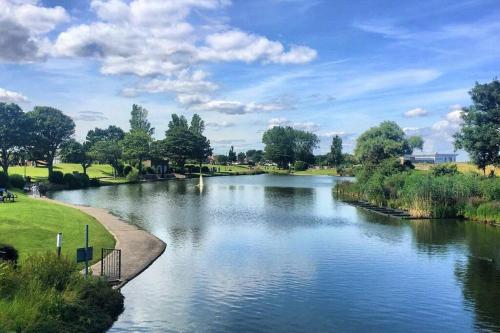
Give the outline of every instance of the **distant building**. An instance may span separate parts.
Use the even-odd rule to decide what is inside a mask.
[[[400,159],[402,162],[407,161],[414,163],[428,163],[432,164],[447,163],[457,162],[456,161],[457,154],[445,153],[437,153],[430,154],[418,154],[406,155]]]

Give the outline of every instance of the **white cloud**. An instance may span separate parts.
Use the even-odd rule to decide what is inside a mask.
[[[206,102],[192,106],[192,110],[203,111],[213,111],[223,113],[225,114],[238,115],[255,113],[264,112],[270,112],[284,110],[287,106],[287,105],[276,103],[258,103],[252,102],[248,103],[244,103],[236,101],[222,100],[210,100]]]
[[[413,127],[405,128],[404,130],[407,135],[419,135],[423,137],[425,142],[424,146],[424,150],[430,152],[448,152],[453,151],[453,135],[459,131],[462,123],[461,115],[463,111],[461,105],[452,105],[442,119],[427,127]]]
[[[346,138],[351,136],[355,134],[343,131],[329,131],[331,132],[326,132],[322,134],[322,136],[329,137],[331,137],[338,136],[342,138]]]
[[[0,101],[10,103],[14,103],[27,102],[28,98],[22,94],[17,92],[6,90],[2,88],[0,88]]]
[[[283,117],[279,117],[281,118],[273,118],[268,121],[268,128],[271,128],[279,126],[284,127],[292,127],[296,129],[311,132],[315,132],[319,130],[320,129],[320,125],[316,123],[308,121],[309,122],[295,122]]]
[[[430,113],[428,111],[422,108],[416,108],[409,110],[404,113],[404,116],[410,118],[421,117],[426,116]]]
[[[234,122],[231,122],[224,120],[220,121],[209,121],[205,122],[206,127],[208,128],[212,128],[216,129],[232,127],[236,125]]]
[[[49,50],[50,43],[45,34],[51,31],[58,25],[69,20],[69,16],[63,8],[59,6],[49,8],[38,5],[38,2],[16,2],[5,0],[0,0],[0,61],[18,62],[31,61],[44,57]]]
[[[93,122],[106,120],[108,119],[102,112],[96,111],[79,111],[77,115],[72,117],[75,121],[80,121]]]

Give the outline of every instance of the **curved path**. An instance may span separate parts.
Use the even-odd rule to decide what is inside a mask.
[[[121,278],[118,288],[122,287],[129,281],[136,277],[154,262],[166,249],[166,243],[149,233],[121,220],[104,209],[86,206],[74,205],[46,198],[41,199],[77,209],[97,219],[114,237],[116,241],[115,248],[121,249],[122,253]],[[93,275],[100,275],[101,271],[101,264],[98,262],[91,267]]]

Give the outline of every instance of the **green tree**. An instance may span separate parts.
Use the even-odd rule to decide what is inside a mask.
[[[150,123],[148,120],[148,111],[144,108],[138,105],[133,104],[131,113],[131,117],[130,121],[131,132],[136,131],[143,131],[150,135],[150,136],[154,134],[154,128],[152,128]]]
[[[235,147],[231,146],[229,151],[228,154],[228,159],[229,163],[232,163],[236,161],[237,160],[237,156],[234,150],[234,148]]]
[[[194,114],[192,117],[190,127],[189,127],[192,132],[197,135],[203,135],[203,134],[205,127],[204,121],[201,118],[198,114]]]
[[[410,154],[412,150],[403,130],[394,122],[390,121],[384,121],[379,126],[373,127],[364,132],[357,140],[355,151],[356,158],[364,165],[377,165],[387,158],[398,157],[406,154]]]
[[[413,152],[416,149],[423,150],[424,142],[423,138],[420,136],[411,136],[407,138],[409,145]]]
[[[285,169],[289,167],[289,164],[295,162],[295,134],[293,128],[289,127],[282,127],[276,126],[264,132],[262,141],[265,145],[265,157],[269,160],[277,164],[279,168]]]
[[[217,164],[226,165],[228,163],[228,159],[227,155],[218,155],[217,154],[216,159]]]
[[[470,93],[473,104],[464,110],[462,115],[463,123],[460,130],[455,136],[455,147],[458,149],[463,149],[468,152],[471,159],[478,168],[482,169],[484,174],[486,173],[486,167],[491,164],[499,165],[500,161],[499,152],[500,154],[500,82],[496,79],[491,82],[486,84],[476,84]]]
[[[26,113],[33,123],[32,149],[33,155],[41,158],[46,161],[49,175],[51,178],[53,171],[53,162],[59,148],[65,141],[69,140],[74,133],[75,127],[74,120],[59,110],[51,107],[40,106],[36,106],[33,111]]]
[[[308,165],[314,164],[314,157],[313,150],[318,147],[319,139],[316,134],[309,132],[293,129],[293,136],[294,138],[293,143],[295,160],[304,162]]]
[[[194,114],[191,120],[191,123],[189,129],[193,135],[193,144],[191,153],[189,158],[194,160],[198,162],[201,171],[202,164],[212,153],[212,149],[210,146],[210,142],[203,134],[205,127],[204,122],[198,114]]]
[[[142,170],[142,162],[150,157],[150,151],[152,140],[151,135],[143,130],[134,130],[126,134],[122,142],[123,150],[123,158],[130,161],[134,161],[137,165],[139,170]]]
[[[62,162],[69,163],[77,163],[81,165],[83,170],[83,174],[87,174],[87,168],[91,166],[93,162],[92,154],[90,154],[90,146],[87,142],[82,144],[73,139],[70,139],[61,145],[60,155]]]
[[[94,160],[103,163],[109,163],[113,168],[113,175],[116,179],[118,169],[120,165],[120,161],[123,153],[121,143],[115,140],[103,140],[94,143],[91,148],[89,153]]]
[[[105,129],[95,128],[94,130],[90,130],[87,134],[86,138],[86,142],[91,146],[95,143],[99,141],[111,140],[118,141],[116,142],[123,140],[125,133],[122,129],[116,126],[112,125]]]
[[[331,149],[328,157],[330,164],[337,168],[343,163],[342,144],[342,139],[337,135],[335,135],[332,139]]]
[[[237,159],[238,163],[242,164],[245,163],[246,155],[244,152],[239,152],[237,155]]]
[[[4,172],[8,175],[8,170],[13,154],[20,151],[28,142],[29,138],[30,123],[26,115],[18,105],[14,104],[0,103],[0,162]]]
[[[249,161],[254,163],[256,164],[261,162],[263,158],[264,154],[262,150],[258,150],[252,149],[253,150],[249,150],[246,152],[246,156]]]
[[[165,151],[169,159],[173,160],[176,165],[182,169],[183,169],[187,159],[193,156],[193,151],[197,143],[194,133],[189,128],[187,121],[185,117],[172,114],[172,119],[168,125],[168,129],[165,134],[166,136],[163,142]]]

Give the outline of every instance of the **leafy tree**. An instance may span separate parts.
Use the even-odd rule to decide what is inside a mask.
[[[122,142],[123,150],[123,155],[124,159],[134,161],[137,163],[139,170],[142,170],[142,162],[150,157],[150,149],[152,141],[151,135],[143,130],[135,130],[126,134]]]
[[[241,152],[237,154],[237,159],[238,163],[242,164],[245,163],[246,154],[243,152]]]
[[[216,158],[217,165],[218,164],[226,165],[228,163],[228,159],[227,155],[217,155]]]
[[[263,158],[264,154],[262,150],[258,150],[252,149],[253,150],[248,150],[246,153],[247,160],[248,160],[256,164],[261,162]]]
[[[138,105],[133,104],[131,113],[131,117],[130,122],[131,132],[136,131],[143,131],[150,135],[150,136],[154,134],[154,128],[152,128],[150,123],[148,120],[148,111],[144,108]]]
[[[403,130],[394,122],[390,121],[384,121],[379,126],[373,127],[364,132],[357,140],[357,144],[355,150],[355,156],[360,162],[366,166],[373,165],[377,165],[387,158],[396,157],[411,153],[412,150]]]
[[[121,143],[114,140],[103,140],[97,142],[93,144],[89,152],[91,156],[95,161],[99,161],[101,163],[109,163],[113,168],[113,174],[116,179],[118,169],[120,165],[120,160],[123,154],[122,149]]]
[[[295,154],[294,145],[295,137],[293,128],[289,127],[281,127],[277,126],[267,130],[263,135],[262,141],[265,145],[265,155],[267,159],[277,164],[279,168],[288,168],[289,164],[295,160]]]
[[[117,142],[123,140],[125,133],[122,129],[116,126],[112,125],[105,129],[95,128],[94,130],[90,130],[87,134],[86,138],[86,142],[91,146],[98,141],[113,140]]]
[[[319,140],[316,134],[304,131],[293,129],[294,143],[294,152],[295,160],[304,162],[309,165],[314,163],[314,159],[313,150],[318,147]]]
[[[187,159],[193,156],[193,151],[197,143],[195,135],[189,128],[187,121],[185,117],[172,114],[172,119],[168,125],[168,129],[165,134],[166,136],[163,141],[164,147],[167,157],[174,161],[176,165],[182,169],[184,166]]]
[[[87,142],[82,144],[73,139],[70,139],[61,145],[60,154],[62,162],[69,163],[77,163],[81,165],[83,169],[83,173],[87,175],[87,168],[91,166],[93,162],[92,154],[90,154],[90,146]]]
[[[25,146],[28,142],[28,132],[30,129],[30,123],[26,115],[18,105],[14,104],[0,103],[0,163],[6,175],[8,173],[8,169],[13,155]]]
[[[49,175],[49,178],[53,172],[53,162],[57,152],[62,143],[70,139],[70,137],[74,134],[75,124],[73,120],[59,110],[51,107],[40,106],[36,106],[33,111],[27,113],[33,124],[33,134],[32,151],[34,155],[41,158],[46,161]]]
[[[199,135],[203,135],[203,134],[205,127],[204,121],[201,118],[198,114],[194,114],[192,117],[190,127],[190,129],[194,134]]]
[[[335,135],[332,139],[331,149],[329,155],[329,161],[333,166],[337,168],[338,167],[343,163],[342,144],[342,139],[337,135]]]
[[[424,142],[423,138],[420,136],[411,136],[407,139],[411,149],[412,149],[413,152],[416,148],[417,149],[423,150]]]
[[[496,79],[491,82],[486,84],[479,84],[478,82],[470,92],[473,103],[470,107],[464,109],[462,116],[463,122],[461,129],[455,136],[455,147],[458,149],[463,149],[469,153],[471,159],[478,168],[482,169],[484,174],[486,173],[486,167],[490,164],[500,165],[500,159],[499,155],[500,151],[500,81]]]
[[[234,150],[234,148],[235,147],[231,146],[229,151],[228,154],[228,159],[229,163],[232,163],[236,161],[237,160],[237,156]]]
[[[203,134],[205,127],[204,122],[198,114],[194,114],[191,120],[191,123],[189,129],[193,135],[193,148],[190,155],[190,158],[198,162],[201,170],[202,164],[212,153],[212,149],[210,146],[210,142]]]

